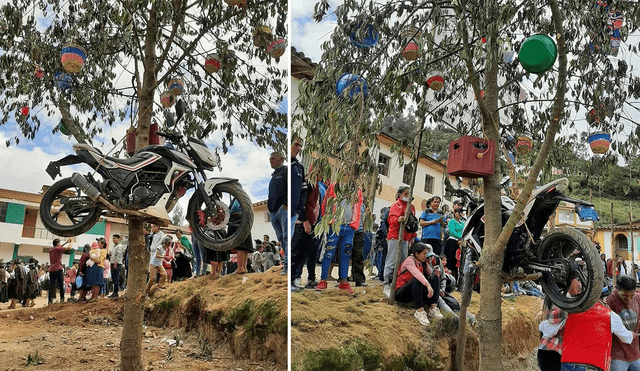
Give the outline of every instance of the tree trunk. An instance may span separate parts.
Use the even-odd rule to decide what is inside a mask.
[[[142,327],[146,297],[144,290],[148,271],[149,253],[146,248],[143,231],[143,220],[136,218],[129,218],[129,273],[127,289],[124,299],[124,309],[123,332],[120,346],[122,371],[139,371],[144,369],[141,356],[142,346]],[[154,3],[150,11],[145,40],[145,54],[143,62],[144,66],[142,85],[140,89],[139,112],[136,143],[136,151],[149,144],[149,130],[151,119],[153,115],[153,103],[156,81],[155,65],[156,61],[156,11],[157,3]]]
[[[142,334],[145,303],[145,297],[144,290],[146,283],[146,279],[148,268],[149,254],[146,248],[143,231],[143,221],[138,218],[129,218],[129,245],[128,249],[129,259],[129,273],[127,283],[127,289],[124,296],[124,310],[123,331],[120,345],[121,361],[121,370],[125,371],[144,370],[141,354],[142,348]]]

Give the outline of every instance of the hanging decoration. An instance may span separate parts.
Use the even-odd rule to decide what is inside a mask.
[[[168,108],[172,107],[176,102],[176,101],[175,97],[171,91],[166,91],[161,94],[161,103],[163,107]]]
[[[64,91],[71,87],[73,82],[73,81],[72,77],[68,74],[60,72],[57,72],[54,76],[55,82],[56,80],[56,85],[60,91]]]
[[[366,80],[361,76],[350,73],[344,73],[338,80],[336,84],[336,94],[340,97],[345,97],[348,91],[349,100],[353,100],[357,96],[362,93],[366,99],[368,95],[368,86]]]
[[[526,136],[520,136],[517,138],[517,142],[515,147],[518,154],[523,155],[530,153],[533,144],[532,139]]]
[[[232,70],[236,67],[237,63],[237,56],[236,56],[234,51],[228,51],[224,54],[222,62],[222,66],[224,69],[229,71]]]
[[[431,89],[435,91],[440,91],[444,86],[444,79],[442,71],[434,70],[428,73],[427,82],[427,86]]]
[[[407,60],[412,61],[418,59],[420,55],[420,48],[418,43],[413,40],[412,40],[407,43],[402,52],[403,57]]]
[[[30,110],[28,106],[22,106],[21,109],[21,114],[24,116],[28,116]]]
[[[507,64],[508,64],[512,62],[514,58],[516,53],[513,49],[512,44],[508,41],[504,41],[502,45],[502,52],[503,62]]]
[[[85,62],[86,56],[86,51],[81,47],[75,44],[69,44],[64,46],[61,53],[61,59],[62,65],[65,70],[70,73],[76,73],[80,72]]]
[[[495,141],[468,136],[464,136],[457,140],[450,142],[447,163],[447,172],[449,175],[460,176],[470,178],[477,178],[494,174],[495,145]]]
[[[606,110],[603,104],[600,104],[598,108],[593,108],[586,113],[586,119],[588,123],[595,126],[599,124],[601,123],[599,122],[604,121],[604,120],[606,116]]]
[[[414,26],[406,26],[400,32],[401,36],[407,40],[418,39],[422,36],[422,31],[418,28]]]
[[[557,57],[557,47],[554,41],[547,35],[538,34],[530,37],[522,44],[519,54],[519,59],[520,63],[525,70],[532,73],[541,74],[552,68],[553,65]]]
[[[71,133],[65,126],[64,120],[61,119],[59,123],[59,131],[64,135],[71,135]]]
[[[606,20],[596,20],[594,23],[595,27],[591,31],[591,39],[589,43],[590,50],[593,52],[600,52],[606,55],[617,56],[619,50],[622,37],[620,31],[624,24],[624,14],[619,10],[610,8],[607,2],[600,0],[596,1],[595,9],[606,12]]]
[[[44,70],[42,66],[38,65],[36,65],[34,73],[36,78],[41,79],[44,77]]]
[[[255,28],[253,32],[253,42],[256,47],[262,48],[266,48],[271,42],[273,37],[271,28],[263,25]]]
[[[222,63],[221,59],[218,55],[218,54],[213,53],[208,55],[205,60],[205,71],[210,74],[218,72],[218,71],[221,67],[221,63]]]
[[[181,95],[184,90],[184,81],[181,79],[177,78],[173,78],[168,81],[167,85],[167,89],[175,96]]]
[[[358,23],[353,26],[349,36],[351,44],[355,46],[355,47],[367,49],[372,47],[378,43],[379,37],[379,33],[373,25],[369,24],[363,27],[361,23]]]
[[[611,138],[610,134],[603,132],[597,132],[588,136],[588,141],[591,149],[593,153],[598,154],[604,154],[609,150]]]
[[[287,45],[287,41],[283,38],[278,38],[274,40],[267,46],[266,50],[269,55],[274,58],[278,58],[280,57],[285,53]]]
[[[226,3],[231,6],[237,6],[241,8],[246,7],[247,5],[247,0],[225,0]]]

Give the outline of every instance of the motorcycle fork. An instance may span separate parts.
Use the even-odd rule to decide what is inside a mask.
[[[204,185],[206,178],[205,174],[201,172],[194,172],[196,177],[197,191],[201,194],[208,211],[211,215],[216,212],[216,208],[214,203],[210,199],[208,194],[206,193]]]

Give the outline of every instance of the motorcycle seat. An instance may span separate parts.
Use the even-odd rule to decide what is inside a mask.
[[[148,158],[148,156],[140,156],[137,154],[132,157],[128,158],[117,158],[109,156],[106,156],[106,159],[113,162],[120,164],[129,166],[134,165]]]

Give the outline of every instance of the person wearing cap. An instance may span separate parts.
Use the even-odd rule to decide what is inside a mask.
[[[629,331],[624,325],[619,315],[607,307],[602,297],[595,305],[586,311],[577,313],[569,313],[564,326],[564,336],[562,340],[561,371],[609,371],[611,364],[613,334],[625,344],[637,343],[638,333]],[[602,296],[607,295],[609,291],[605,285]]]
[[[50,265],[48,270],[50,279],[48,301],[49,304],[53,303],[55,296],[56,285],[60,292],[60,302],[64,302],[63,269],[61,261],[63,253],[72,249],[71,244],[71,239],[68,239],[64,244],[60,245],[60,239],[56,238],[52,243],[53,247],[49,249],[49,253]]]
[[[616,287],[613,291],[612,295],[608,296],[606,301],[611,310],[622,317],[624,311],[633,311],[636,315],[640,314],[640,294],[635,292],[636,284],[634,279],[628,275],[621,275],[617,278]],[[618,338],[614,338],[611,353],[611,371],[625,371],[629,370],[636,371],[640,370],[640,343],[636,336],[631,344],[625,343]],[[639,329],[636,322],[635,326],[632,330],[638,333]]]

